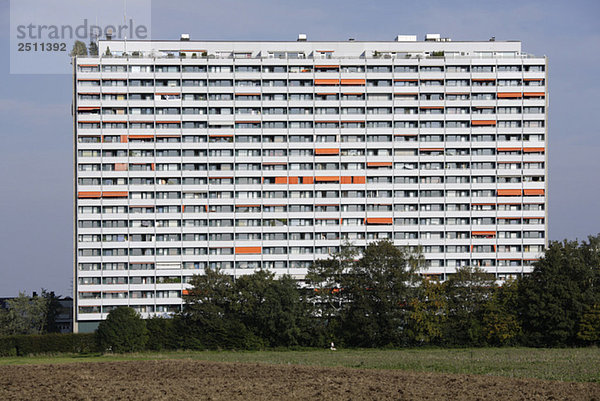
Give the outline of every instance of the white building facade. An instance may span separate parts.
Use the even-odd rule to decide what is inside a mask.
[[[454,42],[431,34],[425,42],[408,35],[389,42],[295,42],[99,41],[100,56],[73,59],[74,98],[75,258],[75,330],[89,331],[117,305],[130,305],[145,316],[179,311],[190,278],[208,268],[220,268],[236,277],[262,268],[301,279],[314,259],[325,258],[347,241],[358,247],[383,238],[413,250],[420,246],[427,264],[422,273],[444,279],[462,265],[478,266],[502,279],[532,271],[531,265],[542,253],[547,241],[547,59],[522,53],[520,42]]]

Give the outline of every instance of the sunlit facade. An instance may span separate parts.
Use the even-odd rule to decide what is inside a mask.
[[[478,266],[502,279],[528,272],[547,242],[547,59],[522,53],[520,42],[455,42],[430,34],[424,42],[408,35],[389,42],[313,42],[302,39],[293,42],[99,41],[100,56],[74,58],[75,292],[77,324],[87,331],[117,305],[130,305],[145,316],[179,311],[189,278],[210,266],[240,276],[262,268],[301,279],[314,259],[325,258],[347,241],[359,247],[385,238],[400,246],[422,250],[427,265],[422,273],[444,279],[462,265]]]

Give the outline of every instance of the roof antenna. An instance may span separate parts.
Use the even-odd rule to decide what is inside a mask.
[[[127,54],[127,29],[125,29],[124,44],[124,53]],[[127,26],[126,15],[126,0],[124,0],[124,24],[125,28]]]

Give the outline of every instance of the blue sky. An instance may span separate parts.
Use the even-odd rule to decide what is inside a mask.
[[[425,33],[440,33],[455,40],[486,40],[493,36],[500,40],[521,40],[525,52],[549,56],[549,235],[552,240],[581,238],[600,232],[600,125],[593,122],[600,114],[600,80],[598,76],[600,65],[600,2],[596,1],[412,1],[304,0],[300,2],[222,0],[218,1],[154,0],[152,4],[152,37],[156,39],[177,39],[180,33],[189,33],[193,39],[232,40],[295,40],[298,33],[307,33],[309,40],[390,40],[398,34],[417,34],[421,40]],[[9,75],[9,1],[0,0],[0,23],[4,32],[0,39],[0,117],[0,297],[46,288],[66,295],[70,293],[72,270],[72,168],[71,81],[68,75]]]

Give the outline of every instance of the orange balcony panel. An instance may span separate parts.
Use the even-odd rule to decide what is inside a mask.
[[[545,148],[523,148],[523,152],[528,153],[539,153],[539,152],[543,153],[545,152]]]
[[[544,196],[545,194],[545,190],[543,189],[525,189],[524,191],[524,195],[527,196]]]
[[[496,231],[472,231],[472,235],[475,236],[496,236]]]
[[[78,192],[78,198],[81,199],[85,199],[100,198],[101,196],[101,192]]]
[[[291,184],[298,184],[299,182],[299,177],[289,177],[288,181],[290,185]]]
[[[275,184],[287,184],[288,180],[287,177],[275,177]]]
[[[302,179],[302,183],[305,184],[313,184],[314,182],[314,178],[312,177],[303,177]]]
[[[545,97],[545,93],[543,92],[525,92],[523,95],[526,97]]]
[[[365,184],[366,182],[366,177],[362,176],[357,176],[353,177],[353,183],[356,184]]]
[[[127,171],[128,169],[128,164],[126,163],[115,163],[114,171]]]
[[[339,182],[340,178],[336,176],[316,176],[315,178],[315,182]]]
[[[338,155],[339,153],[339,149],[336,149],[319,148],[315,149],[315,154],[318,155]]]
[[[360,86],[364,86],[366,82],[365,79],[342,79],[341,81],[341,85],[349,85]]]
[[[123,143],[127,143],[128,141],[127,135],[120,135],[120,142]]]
[[[391,218],[367,218],[366,221],[367,224],[384,225],[389,225],[393,224],[393,219]]]
[[[131,139],[154,139],[154,135],[129,135],[128,138]]]
[[[504,92],[502,93],[497,93],[497,98],[501,99],[502,98],[510,99],[517,98],[522,98],[523,94],[522,93],[514,92]]]
[[[498,148],[497,150],[501,152],[508,152],[517,151],[521,151],[521,148]]]
[[[315,85],[339,85],[340,82],[339,79],[315,79],[314,82]]]
[[[340,179],[341,184],[351,184],[352,182],[352,177],[350,176],[342,176]]]
[[[315,65],[315,68],[330,69],[339,69],[339,65]]]
[[[497,195],[500,196],[521,196],[522,192],[522,190],[520,189],[498,189],[497,191]]]
[[[235,249],[235,253],[238,254],[261,254],[262,250],[261,247],[236,247]]]
[[[420,148],[420,151],[444,151],[444,148]]]
[[[102,193],[102,197],[105,198],[119,198],[128,197],[128,192],[126,191],[103,191]]]
[[[496,121],[494,120],[472,120],[471,123],[472,126],[479,126],[492,125],[496,125]]]
[[[367,167],[375,167],[388,166],[392,166],[392,162],[367,162]]]

